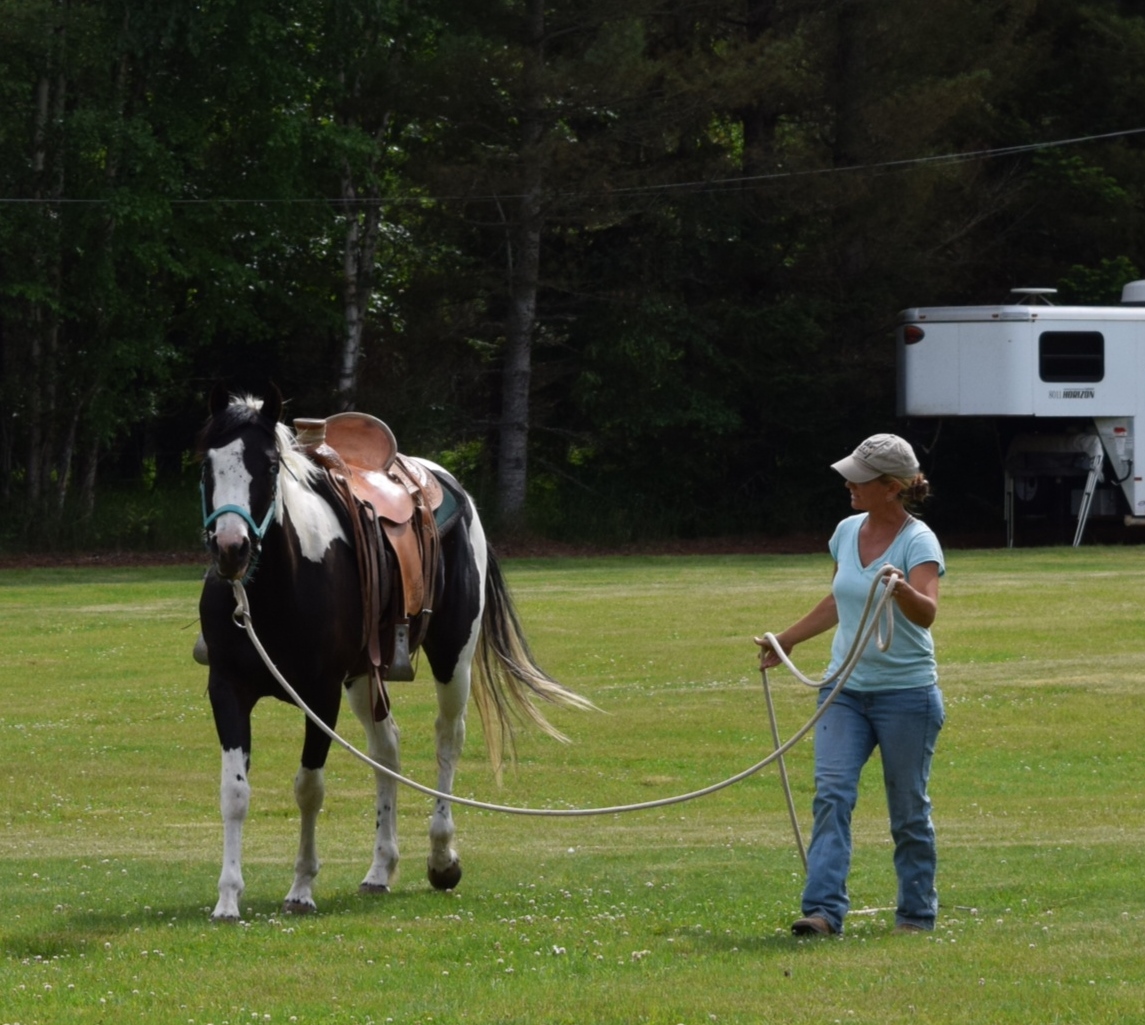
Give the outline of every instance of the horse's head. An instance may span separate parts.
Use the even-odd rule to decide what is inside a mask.
[[[226,580],[241,580],[248,576],[258,555],[263,537],[273,521],[276,505],[280,459],[276,427],[282,408],[282,399],[276,388],[266,400],[233,397],[217,387],[211,397],[210,417],[199,438],[199,451],[202,462],[202,501],[205,539],[217,573]]]

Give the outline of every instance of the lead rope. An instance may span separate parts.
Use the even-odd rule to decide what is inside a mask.
[[[821,689],[831,686],[831,691],[808,721],[781,745],[765,670],[763,680],[776,750],[754,765],[727,779],[689,793],[634,804],[578,809],[539,809],[488,803],[441,792],[408,778],[377,762],[344,739],[317,716],[278,670],[260,642],[253,627],[248,596],[241,581],[231,581],[236,601],[234,621],[244,629],[263,662],[279,684],[312,723],[356,758],[384,775],[425,795],[458,805],[495,812],[525,816],[567,818],[632,812],[678,804],[709,795],[743,780],[778,760],[789,807],[801,853],[804,857],[793,802],[782,759],[816,724],[842,689],[873,635],[878,631],[877,644],[882,651],[889,646],[893,634],[892,581],[895,572],[891,566],[884,566],[872,583],[856,637],[843,663],[835,673],[822,680],[812,680],[803,675],[778,646],[770,633],[764,635],[785,664],[801,683]],[[887,629],[885,638],[880,628],[880,613],[885,615]]]
[[[894,623],[892,601],[893,590],[897,571],[886,563],[879,571],[870,588],[855,637],[837,673],[822,680],[812,680],[799,671],[772,633],[764,633],[763,638],[800,683],[821,689],[837,680],[831,692],[820,706],[808,727],[814,724],[842,689],[870,640],[873,631],[877,631],[876,646],[881,651],[887,651],[893,639]],[[805,873],[808,867],[807,856],[782,753],[787,750],[787,746],[781,745],[777,721],[766,668],[761,670],[762,682],[772,735],[776,750],[780,778],[797,847]],[[879,622],[885,622],[886,629],[885,636]],[[806,728],[798,736],[806,732]]]

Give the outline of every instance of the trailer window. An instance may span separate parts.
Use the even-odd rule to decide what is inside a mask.
[[[1039,339],[1039,368],[1041,380],[1047,382],[1101,382],[1104,377],[1104,338],[1100,332],[1043,332]]]

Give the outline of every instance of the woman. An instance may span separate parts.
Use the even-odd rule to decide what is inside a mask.
[[[851,455],[831,465],[844,477],[855,514],[840,522],[828,546],[835,562],[832,590],[808,614],[774,638],[786,654],[798,644],[836,626],[828,675],[841,665],[853,641],[873,581],[888,564],[893,568],[894,633],[887,652],[870,643],[845,685],[816,727],[814,821],[801,916],[791,927],[796,936],[841,934],[849,903],[846,883],[851,860],[851,815],[856,802],[861,771],[876,747],[880,748],[898,884],[896,933],[933,930],[938,904],[935,887],[936,851],[927,786],[936,740],[944,719],[930,627],[936,618],[943,553],[934,533],[910,513],[930,492],[910,444],[896,435],[880,434],[866,439]],[[762,670],[781,664],[778,653],[762,638],[757,638]],[[831,690],[820,690],[821,703]]]

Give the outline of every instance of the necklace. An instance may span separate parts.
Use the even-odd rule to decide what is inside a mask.
[[[905,513],[903,520],[892,531],[888,529],[880,531],[874,526],[869,513],[863,525],[866,529],[866,538],[863,537],[863,531],[861,527],[856,540],[859,551],[860,564],[864,567],[868,567],[880,559],[891,546],[907,525],[915,519],[911,514]]]

